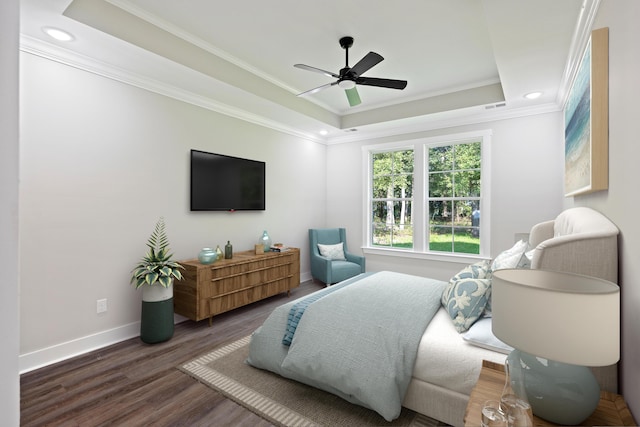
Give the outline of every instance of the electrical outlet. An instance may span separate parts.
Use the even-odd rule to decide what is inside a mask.
[[[96,311],[98,314],[101,313],[107,312],[107,299],[100,299],[96,301]]]

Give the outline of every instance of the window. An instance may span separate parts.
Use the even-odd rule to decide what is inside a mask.
[[[369,250],[393,250],[393,254],[415,254],[473,256],[486,256],[488,245],[488,163],[488,144],[490,133],[486,131],[476,133],[455,135],[377,146],[363,147],[368,173],[366,208],[367,215],[365,248]]]
[[[480,195],[481,173],[481,141],[445,145],[428,148],[428,185],[426,191],[426,197],[428,205],[429,250],[433,251],[476,254],[480,254]]]
[[[394,247],[413,248],[412,210],[414,154],[413,150],[373,153],[372,211],[373,245]]]

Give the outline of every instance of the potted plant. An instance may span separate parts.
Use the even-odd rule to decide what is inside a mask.
[[[172,259],[173,254],[169,253],[169,243],[166,235],[164,218],[160,217],[153,232],[147,241],[148,251],[132,271],[131,282],[137,289],[142,287],[141,339],[146,343],[156,343],[168,340],[172,337],[174,329],[173,290],[173,279],[183,279],[181,271],[183,267]]]

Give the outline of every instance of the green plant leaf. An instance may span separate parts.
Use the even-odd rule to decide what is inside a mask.
[[[151,285],[159,280],[162,286],[167,287],[171,285],[171,281],[175,278],[181,280],[183,276],[177,269],[185,268],[176,262],[172,261],[173,254],[169,250],[169,242],[165,228],[164,218],[160,217],[146,245],[148,249],[145,255],[132,270],[131,283],[135,283],[136,289],[145,284]]]

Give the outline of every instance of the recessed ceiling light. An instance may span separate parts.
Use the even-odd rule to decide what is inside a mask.
[[[319,134],[324,136],[328,135],[329,132],[327,130],[323,129],[322,131],[321,129],[319,133],[321,133]]]
[[[43,27],[42,31],[51,37],[59,41],[72,41],[75,39],[74,36],[67,32],[63,30],[57,28],[49,27]]]
[[[542,92],[538,91],[534,92],[533,92],[525,94],[524,97],[531,100],[539,98],[542,94]]]

